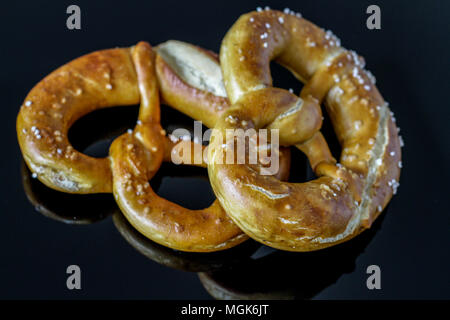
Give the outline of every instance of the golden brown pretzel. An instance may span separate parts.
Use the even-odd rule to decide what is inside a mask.
[[[61,191],[72,193],[112,193],[112,180],[109,160],[90,157],[75,150],[67,139],[68,130],[75,121],[93,110],[121,105],[136,105],[140,100],[138,85],[135,68],[131,57],[132,47],[97,51],[78,58],[55,70],[35,86],[27,96],[17,118],[17,128],[18,140],[26,163],[38,179],[49,187]],[[228,105],[226,97],[213,95],[217,92],[223,94],[224,89],[215,89],[223,85],[217,58],[213,53],[188,44],[176,41],[167,41],[156,48],[169,62],[158,56],[158,77],[161,82],[161,94],[168,104],[185,113],[203,121],[207,125],[211,125],[211,119],[222,113]],[[205,71],[199,70],[194,75],[182,71],[196,66],[205,65]],[[166,161],[169,157],[171,148],[175,145],[166,138]],[[207,87],[200,84],[213,83]],[[203,89],[210,89],[213,93],[208,92]]]
[[[141,103],[138,123],[132,133],[126,133],[116,139],[112,144],[110,150],[110,155],[113,178],[113,193],[118,204],[128,221],[139,231],[147,237],[156,242],[171,248],[184,251],[205,252],[217,251],[235,246],[248,238],[232,221],[221,207],[217,200],[208,208],[201,210],[190,210],[158,196],[152,189],[148,182],[159,168],[164,157],[164,143],[160,136],[164,134],[160,122],[159,97],[153,52],[148,44],[139,43],[131,54],[135,64],[141,97]],[[283,160],[280,175],[287,173],[287,162]]]
[[[139,93],[137,89],[135,72],[128,48],[98,51],[74,60],[53,72],[36,85],[27,96],[21,109],[17,121],[17,134],[22,153],[27,164],[40,181],[52,188],[62,191],[74,193],[112,192],[109,159],[98,159],[89,157],[80,153],[73,148],[67,138],[68,129],[78,118],[96,109],[118,105],[127,105],[136,104],[139,100]]]
[[[228,32],[222,43],[220,57],[226,90],[232,105],[217,122],[209,145],[208,170],[212,186],[220,202],[230,216],[249,236],[272,247],[293,251],[309,251],[324,248],[350,239],[369,226],[387,204],[398,185],[401,154],[397,128],[386,104],[365,70],[362,59],[355,54],[341,47],[338,39],[306,20],[291,14],[270,10],[261,12],[253,12],[241,16]],[[304,183],[289,183],[279,181],[271,177],[259,175],[252,166],[245,164],[219,164],[226,151],[221,146],[221,135],[225,136],[224,130],[248,127],[279,129],[280,145],[294,145],[307,155],[318,179]],[[300,98],[282,89],[273,88],[269,64],[272,58],[290,70],[305,84],[300,94]],[[336,164],[319,130],[321,123],[320,105],[324,101],[342,149],[340,164]]]

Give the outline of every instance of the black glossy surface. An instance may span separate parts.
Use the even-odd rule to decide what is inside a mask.
[[[449,39],[450,3],[446,1],[376,1],[382,11],[382,30],[370,31],[365,26],[367,1],[280,1],[276,2],[224,1],[101,1],[78,2],[82,11],[82,31],[68,31],[65,26],[67,1],[8,2],[0,12],[1,57],[2,137],[3,147],[0,177],[0,226],[0,298],[68,298],[211,299],[196,272],[203,272],[200,277],[216,295],[225,290],[238,298],[259,293],[265,296],[328,299],[362,299],[449,298],[449,221],[448,199],[449,119],[448,96],[450,44]],[[15,119],[22,101],[32,86],[55,68],[78,56],[98,49],[131,45],[142,39],[157,44],[169,39],[183,40],[217,51],[222,37],[239,15],[253,9],[258,5],[267,5],[279,9],[289,7],[320,26],[334,31],[341,39],[344,46],[355,50],[366,58],[367,66],[377,77],[377,86],[395,113],[405,143],[400,190],[373,228],[354,240],[333,248],[313,253],[287,253],[271,250],[250,242],[229,252],[208,255],[186,254],[166,249],[143,238],[132,229],[118,212],[111,195],[76,196],[64,195],[46,188],[36,180],[30,179],[29,172],[23,165],[15,133]],[[94,156],[105,155],[112,137],[132,126],[136,119],[137,107],[130,107],[96,113],[78,121],[69,135],[76,147]],[[151,184],[162,195],[192,208],[203,208],[214,200],[204,170],[165,165]],[[66,290],[66,266],[78,264],[82,271],[82,291]],[[382,273],[382,290],[369,291],[366,287],[366,267],[372,264],[380,265]],[[275,85],[298,91],[302,86],[285,71],[273,66]],[[302,181],[311,178],[302,155],[296,152],[292,181]],[[163,109],[164,126],[192,125],[192,121],[167,108]],[[101,128],[93,128],[97,121]]]

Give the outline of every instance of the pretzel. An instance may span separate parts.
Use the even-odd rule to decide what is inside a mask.
[[[86,114],[95,110],[120,105],[136,105],[140,100],[137,77],[131,54],[133,47],[97,51],[74,60],[54,71],[35,86],[27,96],[17,118],[17,131],[19,144],[26,163],[38,179],[50,188],[69,193],[112,193],[112,179],[110,166],[108,158],[94,158],[83,154],[74,149],[68,140],[67,133],[73,123]],[[168,62],[158,55],[157,60],[157,68],[163,99],[171,106],[211,126],[211,118],[217,118],[229,105],[222,82],[217,56],[212,52],[178,41],[169,41],[160,45],[157,49]],[[165,160],[170,160],[170,151],[176,144],[165,138],[166,150]],[[182,72],[199,66],[195,73]]]
[[[211,206],[202,210],[190,210],[158,196],[152,189],[148,182],[159,168],[164,156],[164,143],[161,137],[162,129],[160,121],[159,99],[155,68],[149,46],[138,46],[132,53],[136,68],[141,98],[141,104],[139,116],[139,122],[132,133],[126,133],[116,139],[110,147],[110,155],[113,178],[113,191],[116,201],[127,219],[137,230],[147,237],[158,243],[171,248],[184,251],[207,252],[221,250],[235,246],[248,238],[228,217],[216,199]],[[281,165],[280,175],[286,172],[285,160]]]
[[[240,17],[227,33],[221,45],[220,58],[226,90],[232,104],[217,122],[208,149],[208,171],[212,187],[220,202],[234,222],[252,238],[272,247],[292,251],[311,251],[331,246],[350,239],[369,227],[390,200],[398,185],[401,162],[400,144],[394,117],[366,71],[362,58],[340,46],[339,40],[329,32],[324,31],[308,21],[292,14],[269,10],[260,12],[251,12]],[[306,154],[318,179],[304,183],[287,183],[260,174],[254,166],[247,164],[220,164],[227,150],[221,147],[221,136],[225,136],[225,129],[260,128],[279,129],[280,145],[293,145]],[[274,59],[291,71],[304,85],[299,97],[285,90],[272,87],[269,62]],[[326,142],[319,130],[322,120],[320,105],[324,102],[342,149],[340,164],[333,158]]]

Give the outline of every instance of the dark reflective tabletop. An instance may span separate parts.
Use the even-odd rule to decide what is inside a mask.
[[[278,4],[246,1],[227,2],[175,1],[79,2],[83,17],[81,30],[71,31],[65,27],[67,2],[42,1],[27,3],[8,3],[1,12],[0,31],[3,41],[0,55],[4,63],[1,75],[3,153],[1,157],[0,264],[0,298],[125,299],[430,299],[449,299],[449,211],[447,206],[450,150],[448,122],[450,113],[447,105],[450,47],[449,38],[450,4],[442,1],[378,1],[382,12],[382,30],[370,31],[365,27],[367,1],[350,1],[338,4],[333,1],[285,1]],[[21,104],[28,91],[49,72],[70,60],[91,51],[118,46],[129,46],[142,39],[155,44],[171,39],[184,40],[218,52],[222,36],[240,14],[265,4],[278,9],[289,7],[320,26],[330,29],[341,38],[343,46],[354,49],[366,58],[367,66],[377,78],[377,86],[395,113],[405,144],[402,150],[403,164],[399,192],[370,230],[343,244],[317,252],[295,253],[278,251],[250,240],[228,251],[204,254],[180,252],[163,247],[140,235],[124,218],[111,195],[70,195],[51,190],[32,177],[21,156],[15,133],[15,120]],[[130,106],[97,111],[82,118],[70,129],[69,138],[76,149],[97,157],[106,156],[111,140],[135,125],[138,107]],[[150,183],[159,195],[192,209],[206,208],[214,199],[205,169],[164,163]],[[300,182],[314,178],[305,157],[293,149],[290,181]],[[192,130],[193,120],[163,105],[161,122],[168,132],[180,126]],[[301,86],[287,71],[274,64],[272,70],[275,86],[300,90]],[[66,286],[68,265],[79,265],[82,273],[82,289],[70,291]],[[382,290],[368,290],[366,268],[376,264],[381,270]],[[328,120],[325,116],[324,131],[335,157],[341,152]]]

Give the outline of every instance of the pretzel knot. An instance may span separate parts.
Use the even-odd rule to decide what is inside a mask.
[[[159,45],[155,53],[148,43],[142,42],[133,47],[98,51],[74,60],[53,72],[34,87],[28,95],[17,119],[18,140],[26,163],[41,182],[54,189],[70,193],[112,193],[125,216],[136,229],[154,241],[175,249],[202,252],[222,250],[234,246],[250,237],[273,247],[293,251],[307,251],[321,249],[350,239],[369,227],[387,204],[398,186],[401,154],[395,119],[364,67],[363,59],[351,51],[344,50],[334,35],[297,16],[270,10],[243,15],[231,28],[222,42],[219,66],[216,54],[191,45],[173,41]],[[169,140],[160,124],[160,97],[167,104],[214,129],[208,148],[208,161],[198,164],[208,168],[209,177],[217,200],[208,208],[201,210],[189,210],[159,197],[152,189],[149,182],[162,164],[186,145],[190,148],[186,156],[203,159],[204,146],[199,157],[191,142]],[[132,105],[140,103],[139,117],[136,127],[114,140],[107,158],[92,158],[74,149],[68,140],[68,130],[77,119],[94,110],[119,105]],[[262,144],[262,137],[253,135],[240,158],[250,159],[253,149],[268,148],[272,155],[280,155],[279,170],[264,175],[267,163],[246,161],[222,162],[229,150],[223,140],[232,128],[233,133],[262,128],[278,133],[280,146],[294,146],[306,154],[318,179],[304,183],[291,183],[280,181],[288,177],[289,149],[278,152],[272,143]],[[271,85],[270,61],[274,59],[290,70],[304,85],[299,96]],[[321,103],[324,103],[342,148],[339,164],[334,159],[320,130],[322,123]]]
[[[208,170],[212,187],[220,202],[235,223],[249,236],[272,247],[293,251],[308,251],[320,249],[348,240],[370,226],[391,198],[399,177],[400,145],[396,126],[387,106],[364,67],[363,59],[340,46],[339,40],[332,34],[297,16],[276,11],[269,10],[242,15],[230,29],[222,42],[220,58],[226,91],[232,105],[218,120],[210,142],[208,154]],[[238,128],[266,128],[279,130],[280,144],[285,146],[293,145],[305,153],[318,179],[304,183],[288,183],[263,175],[248,164],[223,164],[221,160],[226,152],[221,146],[221,138],[227,130]],[[274,59],[290,70],[304,85],[299,97],[285,90],[273,88],[270,72],[270,61]],[[320,106],[323,101],[343,150],[338,164],[332,156],[325,140],[320,131],[322,119]]]

